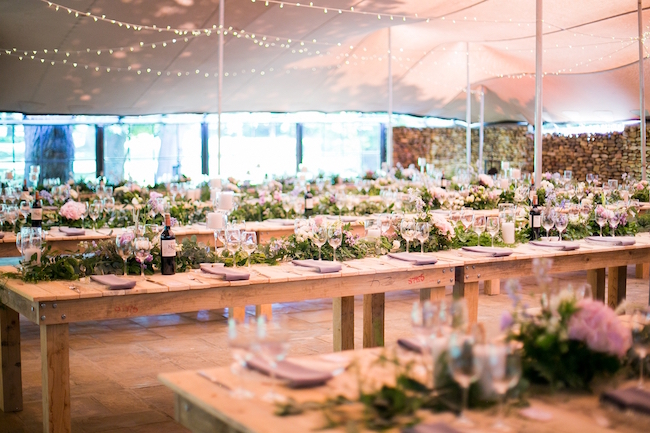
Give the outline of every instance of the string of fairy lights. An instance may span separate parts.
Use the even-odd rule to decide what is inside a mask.
[[[155,32],[171,32],[178,36],[154,41],[140,41],[133,45],[107,48],[95,48],[87,47],[82,49],[66,50],[47,48],[32,50],[0,48],[0,55],[10,56],[22,60],[29,60],[53,66],[62,65],[98,72],[125,72],[140,75],[152,75],[174,77],[197,75],[207,78],[218,77],[218,73],[199,69],[185,70],[165,70],[133,64],[125,67],[118,67],[84,62],[69,57],[91,54],[99,56],[106,54],[123,59],[129,53],[137,53],[145,49],[163,48],[181,43],[188,43],[202,37],[207,37],[220,34],[228,35],[232,38],[245,39],[260,47],[282,49],[292,54],[311,56],[336,55],[336,60],[342,60],[335,65],[301,68],[296,66],[286,69],[286,74],[299,69],[313,71],[339,68],[350,65],[356,66],[359,58],[354,51],[355,47],[338,42],[329,42],[312,39],[289,38],[272,35],[255,33],[231,27],[221,29],[216,24],[206,28],[184,29],[171,26],[147,25],[122,21],[109,17],[75,9],[45,0],[40,0],[56,12],[61,12],[83,18],[88,18],[96,22],[104,22],[137,32],[145,30]],[[503,21],[481,20],[465,16],[461,19],[449,17],[453,12],[446,16],[422,17],[417,14],[409,15],[378,13],[353,8],[345,9],[334,9],[312,3],[287,2],[278,0],[251,0],[252,3],[259,3],[265,6],[278,5],[280,9],[285,7],[308,8],[325,13],[352,14],[388,19],[424,23],[436,20],[458,22],[507,23],[529,26],[535,22],[508,20]],[[574,36],[605,38],[610,41],[593,44],[575,44],[545,48],[550,50],[569,49],[582,49],[611,44],[620,44],[619,48],[608,55],[576,63],[574,67],[586,67],[597,61],[601,61],[630,46],[638,41],[638,37],[618,37],[597,35],[566,29],[546,22],[549,28],[573,32]],[[271,67],[266,68],[255,68],[224,72],[224,77],[242,75],[247,73],[265,75],[276,70]],[[521,78],[535,75],[530,73],[502,74],[482,68],[482,72],[501,78]],[[388,51],[385,55],[377,54],[359,57],[361,61],[382,61],[388,56]],[[429,55],[440,51],[444,52],[448,49],[444,47],[424,52],[407,48],[406,53]],[[505,50],[512,52],[535,52],[528,48],[510,48],[506,45]],[[552,72],[545,72],[543,75],[573,72],[573,66]],[[402,62],[402,58],[392,54],[398,52],[405,52],[404,48],[393,49],[391,57]],[[644,40],[650,35],[647,31],[641,38],[648,58],[648,50]],[[406,68],[409,70],[423,64],[422,60]],[[481,46],[469,53],[484,50]],[[45,58],[58,55],[66,58]],[[407,56],[407,62],[412,60]]]

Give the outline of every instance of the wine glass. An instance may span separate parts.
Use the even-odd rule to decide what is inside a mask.
[[[255,340],[255,333],[251,331],[248,321],[241,322],[234,319],[228,319],[228,342],[235,362],[231,367],[231,371],[240,377],[240,385],[236,388],[230,391],[230,396],[236,399],[250,399],[254,397],[254,393],[243,386],[243,374],[247,366],[247,362],[253,357],[253,348]]]
[[[473,222],[474,213],[472,209],[470,208],[465,208],[465,207],[461,210],[460,215],[460,221],[466,232],[472,224]]]
[[[144,236],[135,238],[133,245],[135,256],[140,264],[141,272],[141,279],[144,280],[145,278],[144,274],[144,270],[146,267],[146,260],[149,256],[152,246],[151,241],[147,237]]]
[[[312,221],[311,226],[311,237],[312,241],[318,248],[318,260],[322,260],[321,256],[321,252],[322,246],[327,243],[327,233],[328,233],[326,225],[324,222],[316,223],[315,220],[310,220]]]
[[[252,231],[244,231],[241,235],[241,247],[243,251],[247,254],[247,267],[251,268],[250,267],[251,261],[251,256],[253,252],[257,249],[257,241],[256,232]]]
[[[567,183],[571,181],[572,177],[572,171],[570,170],[564,170],[564,174],[563,179],[564,177],[564,182]]]
[[[20,214],[22,214],[24,220],[26,221],[31,212],[31,206],[29,202],[29,201],[24,200],[19,203],[19,208]]]
[[[468,311],[467,302],[464,298],[460,298],[453,301],[450,306],[449,311],[448,324],[452,329],[457,330],[465,330],[469,321],[469,315]]]
[[[555,223],[554,215],[555,211],[549,207],[543,209],[541,215],[541,224],[544,228],[546,232],[548,241],[550,239],[550,231],[554,227]]]
[[[113,214],[115,206],[115,201],[114,197],[110,196],[109,197],[105,197],[103,200],[103,208],[109,219],[113,217]]]
[[[82,228],[86,227],[85,226],[84,221],[85,223],[85,219],[88,215],[89,211],[89,204],[87,201],[82,204],[83,207],[81,215],[82,224]]]
[[[497,419],[492,428],[502,431],[510,431],[510,429],[503,421],[503,409],[507,396],[508,390],[516,386],[521,376],[521,362],[520,355],[512,350],[511,346],[503,342],[490,344],[487,349],[487,365],[494,391],[499,397],[499,409]]]
[[[586,203],[579,205],[579,210],[580,216],[586,224],[587,221],[588,222],[590,214],[592,209],[591,205],[590,205]]]
[[[245,220],[241,218],[232,218],[229,222],[228,224],[231,228],[243,231],[245,230]]]
[[[450,210],[449,215],[449,219],[452,224],[453,228],[454,226],[454,229],[461,220],[461,212],[457,210]]]
[[[400,224],[401,234],[404,239],[405,239],[406,243],[406,252],[409,253],[409,246],[411,241],[415,238],[416,232],[416,225],[414,220],[410,218],[403,218]]]
[[[96,221],[102,213],[102,202],[98,200],[94,200],[89,206],[88,211],[90,217],[93,221],[93,229],[96,230],[97,228]]]
[[[128,274],[127,261],[131,254],[133,250],[133,242],[135,238],[135,233],[131,229],[127,229],[116,236],[116,243],[117,251],[120,256],[124,262],[124,269],[123,274],[126,275]]]
[[[160,238],[159,236],[161,232],[161,227],[157,224],[147,224],[144,226],[144,230],[145,236],[146,236],[150,238],[152,242],[152,245],[158,245],[160,242]]]
[[[458,416],[457,422],[462,425],[469,426],[473,426],[473,422],[467,418],[465,413],[468,405],[468,395],[470,385],[478,379],[482,371],[483,365],[481,358],[477,354],[477,346],[481,342],[475,325],[472,333],[468,334],[461,331],[453,331],[449,337],[448,360],[449,369],[453,379],[458,383],[462,390],[462,401],[461,410]]]
[[[472,224],[474,232],[476,233],[478,238],[477,245],[481,246],[480,245],[480,238],[481,234],[485,232],[486,228],[486,216],[482,215],[475,214],[474,216],[473,214],[473,222]]]
[[[592,173],[588,173],[586,176],[586,181],[589,186],[594,182],[594,174]]]
[[[619,224],[621,218],[621,214],[620,211],[616,210],[610,210],[608,213],[607,218],[607,222],[611,230],[611,236],[615,238],[615,233],[616,229]]]
[[[289,334],[282,322],[282,317],[267,321],[266,316],[262,315],[257,318],[256,341],[255,349],[258,353],[269,365],[269,371],[272,381],[271,389],[262,397],[262,400],[271,403],[286,401],[286,397],[280,394],[275,391],[276,379],[276,374],[278,363],[283,361],[287,354],[289,347]]]
[[[389,215],[383,215],[378,218],[381,232],[382,235],[384,235],[390,230],[391,226],[391,219]]]
[[[500,226],[500,221],[499,217],[491,216],[487,217],[486,224],[486,228],[491,237],[491,246],[494,247],[494,236],[499,232]]]
[[[577,224],[579,220],[580,216],[580,206],[576,204],[570,204],[568,208],[568,218],[570,223]]]
[[[19,212],[16,206],[12,205],[7,205],[6,210],[5,217],[7,221],[8,222],[12,225],[13,229],[14,233],[16,229],[16,223],[18,219],[19,216]]]
[[[640,368],[640,374],[638,384],[638,388],[643,389],[644,387],[643,370],[646,358],[650,351],[650,307],[643,307],[634,311],[631,318],[633,350],[639,358]]]
[[[237,259],[236,254],[239,249],[241,245],[241,233],[239,229],[230,228],[225,230],[225,244],[228,251],[232,254],[233,258],[233,267],[237,267]]]
[[[605,208],[600,205],[598,205],[595,210],[595,219],[597,224],[600,228],[600,237],[602,237],[602,230],[604,226],[608,223],[608,212]]]
[[[342,240],[342,229],[340,225],[335,223],[331,225],[328,229],[327,233],[327,237],[329,245],[333,248],[333,261],[336,261],[336,252],[337,248],[341,246]]]
[[[559,209],[554,212],[553,219],[555,226],[559,233],[559,241],[562,241],[562,232],[567,228],[568,224],[568,217],[567,213],[563,212]]]
[[[413,332],[422,348],[422,359],[426,372],[426,383],[427,387],[431,383],[430,372],[433,361],[431,360],[430,341],[433,335],[437,333],[437,329],[440,325],[439,320],[438,308],[439,304],[433,304],[429,301],[422,302],[415,301],[411,313],[411,321]]]
[[[416,238],[420,241],[421,247],[421,253],[424,254],[424,248],[425,242],[429,239],[430,233],[430,226],[428,222],[417,222],[415,228],[416,234]]]

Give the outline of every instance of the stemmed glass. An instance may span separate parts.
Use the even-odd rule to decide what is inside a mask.
[[[124,262],[124,270],[123,274],[128,276],[127,261],[133,250],[133,242],[135,238],[135,234],[132,230],[128,229],[116,236],[116,243],[117,251],[120,256]]]
[[[378,219],[382,236],[383,235],[384,235],[390,230],[391,226],[391,220],[390,216],[386,215],[381,215]]]
[[[575,204],[570,204],[568,208],[568,218],[570,223],[576,224],[578,223],[580,216],[580,209],[579,205]]]
[[[452,224],[452,225],[455,229],[457,225],[461,220],[461,212],[457,210],[451,210],[449,213],[449,219]]]
[[[327,231],[327,236],[329,245],[333,248],[333,261],[336,261],[336,252],[337,248],[341,246],[342,240],[342,229],[339,224],[335,223],[330,226]]]
[[[228,342],[235,362],[231,367],[231,371],[240,377],[240,385],[230,392],[230,396],[236,399],[250,399],[255,396],[253,392],[244,388],[243,372],[244,372],[248,362],[253,356],[252,352],[255,339],[255,334],[250,329],[248,322],[239,322],[235,319],[228,319]]]
[[[591,211],[591,207],[589,204],[585,203],[579,206],[579,210],[580,216],[586,224],[587,221],[588,222]]]
[[[645,360],[650,351],[650,307],[645,307],[640,309],[636,309],[633,313],[631,318],[632,332],[633,350],[639,358],[640,368],[640,375],[637,387],[643,390],[644,386],[643,371]]]
[[[17,210],[16,206],[11,205],[7,205],[6,210],[5,217],[7,221],[8,222],[12,225],[13,229],[14,232],[16,228],[16,223],[18,219],[19,215],[18,208]]]
[[[448,357],[448,363],[451,374],[454,380],[458,383],[462,390],[462,405],[457,422],[462,425],[469,426],[473,426],[473,422],[467,418],[465,414],[468,404],[468,395],[470,385],[478,379],[482,371],[483,365],[481,358],[477,356],[476,349],[479,343],[479,335],[475,325],[471,334],[467,334],[461,331],[456,331],[452,332],[449,338]]]
[[[236,254],[239,249],[241,245],[241,233],[239,229],[230,228],[225,230],[225,244],[228,251],[232,254],[233,258],[233,267],[237,268],[237,261]]]
[[[90,217],[93,221],[93,229],[96,230],[97,226],[96,221],[102,213],[102,202],[98,200],[94,200],[89,206],[88,211]]]
[[[276,378],[276,374],[278,363],[284,360],[287,354],[289,347],[289,335],[285,325],[284,326],[275,319],[267,322],[266,316],[262,315],[258,318],[256,341],[257,339],[256,348],[258,353],[269,365],[269,371],[272,381],[271,389],[262,397],[262,400],[271,403],[287,401],[284,395],[275,392]]]
[[[425,242],[429,239],[430,233],[430,226],[428,222],[417,222],[415,227],[416,235],[417,240],[420,241],[421,247],[421,253],[424,254],[424,248]]]
[[[505,431],[510,431],[510,429],[503,421],[503,409],[507,396],[508,389],[515,387],[518,383],[521,376],[521,360],[519,354],[513,352],[512,348],[507,344],[502,342],[500,343],[489,344],[487,352],[487,365],[491,378],[493,389],[499,397],[499,408],[497,420],[493,427],[498,430]]]
[[[482,215],[477,215],[476,213],[473,217],[473,224],[472,222],[474,232],[476,233],[478,238],[477,243],[480,247],[480,238],[481,234],[485,232],[486,228],[486,216]]]
[[[499,217],[489,216],[491,217],[487,217],[486,226],[486,228],[491,237],[491,246],[494,247],[494,236],[499,232],[500,226],[500,222]]]
[[[230,220],[228,224],[231,228],[243,231],[245,230],[245,220],[240,218],[234,218]]]
[[[422,358],[425,368],[427,376],[426,383],[428,387],[431,381],[430,374],[430,368],[433,364],[431,359],[430,340],[437,331],[440,324],[439,319],[440,315],[438,311],[439,305],[433,304],[429,301],[423,302],[418,301],[413,304],[411,315],[411,321],[413,332],[422,348]]]
[[[224,248],[225,246],[225,229],[215,229],[214,231],[215,247],[215,254],[219,255],[218,254],[218,241]]]
[[[136,258],[139,261],[141,270],[141,279],[144,280],[145,278],[144,273],[144,269],[147,267],[145,262],[148,257],[152,247],[151,241],[147,237],[143,236],[141,237],[137,237],[134,242],[134,250]]]
[[[460,221],[464,228],[466,232],[467,232],[469,228],[472,224],[473,223],[474,213],[472,209],[468,208],[463,208],[460,213]]]
[[[247,254],[247,267],[251,268],[250,267],[251,263],[251,255],[257,248],[257,241],[256,232],[252,231],[246,231],[241,234],[241,247],[243,251]]]
[[[115,199],[112,197],[107,197],[103,199],[103,208],[104,212],[108,215],[109,221],[113,216],[113,214],[115,206]]]
[[[607,210],[603,207],[599,205],[598,205],[595,210],[595,219],[597,224],[600,228],[600,237],[602,237],[603,236],[602,231],[603,228],[608,222]]]
[[[588,173],[586,176],[586,181],[589,186],[591,186],[591,185],[594,181],[595,180],[594,175],[593,173]]]
[[[24,200],[20,202],[19,207],[20,212],[22,215],[25,221],[26,221],[31,212],[31,206],[29,202],[29,201]]]
[[[83,210],[81,214],[82,226],[82,228],[85,228],[85,223],[84,225],[85,219],[88,215],[89,211],[89,204],[87,201],[83,203]]]
[[[621,216],[620,211],[616,210],[611,210],[608,215],[607,222],[611,230],[611,236],[615,238],[615,232],[620,220]]]
[[[568,215],[560,210],[559,209],[554,212],[553,220],[557,230],[559,234],[559,241],[562,241],[562,232],[567,228],[568,224]]]
[[[550,231],[554,227],[555,223],[555,211],[551,208],[546,208],[542,210],[541,219],[541,224],[544,228],[546,232],[548,240],[550,240]]]
[[[322,248],[327,242],[327,237],[328,231],[325,222],[317,223],[312,220],[311,227],[311,237],[313,242],[318,248],[318,261],[322,260],[321,253]]]
[[[404,239],[405,239],[406,243],[406,251],[408,254],[409,250],[410,242],[415,238],[416,232],[416,225],[414,220],[409,218],[403,218],[400,224],[401,234]]]

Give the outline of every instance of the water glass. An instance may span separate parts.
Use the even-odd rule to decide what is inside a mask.
[[[424,254],[424,250],[425,242],[429,239],[430,235],[430,226],[428,222],[417,222],[415,230],[416,230],[416,238],[420,241],[421,247],[421,253]]]
[[[600,229],[600,235],[602,238],[602,230],[604,226],[608,223],[608,213],[607,209],[606,209],[600,205],[598,205],[595,210],[595,220]]]
[[[409,250],[410,242],[415,238],[416,232],[416,225],[414,220],[410,218],[403,218],[400,224],[401,235],[405,239],[406,243],[406,251],[408,254]]]
[[[470,208],[465,208],[465,207],[461,210],[460,215],[460,221],[466,232],[472,224],[473,222],[474,215],[474,211]]]
[[[239,249],[241,245],[241,234],[240,230],[232,228],[228,228],[225,232],[225,244],[227,249],[233,257],[233,267],[237,267],[237,259],[236,254]]]
[[[123,260],[124,264],[123,275],[128,275],[127,261],[133,251],[133,242],[136,237],[134,231],[130,229],[126,229],[120,234],[116,235],[116,248],[118,253]]]
[[[555,226],[559,233],[559,240],[562,241],[562,232],[567,228],[568,224],[568,214],[564,212],[560,209],[557,209],[554,213],[554,217],[553,219]]]
[[[551,208],[543,208],[541,215],[541,225],[545,229],[548,240],[550,240],[550,231],[554,227],[555,223],[555,211]]]
[[[99,200],[95,200],[89,205],[88,212],[90,217],[93,221],[93,229],[97,228],[96,220],[99,218],[102,213],[102,202]]]
[[[318,260],[322,260],[321,253],[322,248],[327,242],[327,235],[328,231],[325,222],[317,223],[312,219],[311,230],[311,237],[312,241],[318,248]]]
[[[480,238],[481,234],[485,232],[486,228],[486,216],[482,215],[477,215],[476,213],[473,217],[473,222],[472,224],[474,232],[477,234],[478,239],[477,244],[480,245]]]
[[[500,228],[500,221],[499,217],[489,216],[491,217],[487,217],[486,224],[486,228],[491,237],[491,244],[493,248],[494,246],[494,236],[499,232]]]
[[[330,225],[327,233],[328,243],[333,249],[333,261],[336,261],[336,250],[340,247],[342,243],[342,239],[343,235],[341,226],[337,223],[333,223],[335,224]]]
[[[141,273],[141,279],[144,280],[145,278],[144,274],[144,270],[146,267],[146,260],[149,256],[152,248],[152,243],[147,237],[141,236],[143,237],[138,237],[134,240],[133,247],[136,259],[140,263]]]
[[[257,249],[257,241],[256,232],[252,231],[246,231],[241,234],[241,247],[243,251],[247,254],[247,267],[250,267],[251,261],[251,256],[253,252]]]

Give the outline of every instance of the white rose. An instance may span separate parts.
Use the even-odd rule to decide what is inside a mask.
[[[77,191],[73,189],[70,189],[70,195],[73,199],[77,199],[78,197],[79,196]]]
[[[396,240],[394,240],[392,245],[392,249],[394,250],[398,250],[399,249],[401,245],[400,241]]]
[[[138,197],[133,197],[132,202],[132,204],[134,207],[138,207],[139,206],[139,202],[137,198]]]

